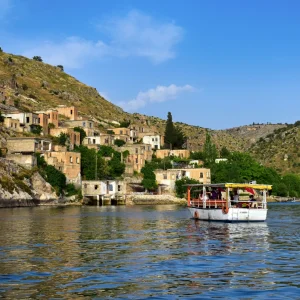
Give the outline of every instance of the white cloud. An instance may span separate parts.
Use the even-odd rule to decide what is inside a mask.
[[[12,7],[12,0],[0,0],[0,20],[5,18],[4,17],[8,14],[8,13],[11,9]]]
[[[60,43],[55,43],[48,41],[43,42],[39,46],[33,47],[29,50],[24,51],[22,54],[30,58],[36,55],[41,56],[44,61],[50,64],[54,65],[61,64],[67,68],[78,68],[82,66],[85,62],[98,56],[102,56],[107,54],[108,49],[104,44],[100,42],[94,43],[90,41],[78,38],[79,37],[68,37],[64,42]]]
[[[124,18],[112,18],[103,23],[98,26],[99,29],[108,34],[111,40],[110,44],[117,55],[131,56],[139,56],[148,58],[155,63],[159,63],[175,57],[174,46],[182,40],[183,34],[183,29],[172,22],[163,22],[156,20],[149,16],[135,10],[131,10]]]
[[[100,40],[95,41],[91,40],[87,40],[79,37],[69,37],[60,42],[46,41],[39,42],[37,46],[25,42],[22,46],[23,48],[22,54],[28,57],[32,57],[35,55],[41,56],[45,62],[55,65],[60,64],[67,68],[79,68],[87,62],[91,60],[100,59],[106,56],[121,57],[137,56],[147,58],[155,63],[160,63],[176,56],[174,46],[182,39],[183,33],[183,29],[172,22],[162,22],[155,20],[151,17],[134,10],[128,13],[124,18],[111,18],[96,26],[107,36],[107,42]],[[10,0],[0,0],[4,3]]]
[[[174,84],[167,86],[158,86],[145,92],[139,92],[136,98],[131,100],[127,102],[120,102],[119,104],[124,110],[129,111],[134,111],[151,103],[159,103],[175,99],[181,94],[187,92],[191,92],[195,90],[192,86],[188,85],[181,86],[177,86]]]

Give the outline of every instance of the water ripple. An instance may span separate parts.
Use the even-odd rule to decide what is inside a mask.
[[[269,207],[268,222],[251,224],[228,224],[193,221],[185,208],[173,206],[121,207],[89,207],[0,209],[0,296],[8,299],[25,298],[45,299],[52,298],[77,299],[87,297],[97,299],[109,298],[130,299],[216,299],[220,298],[259,299],[273,298],[278,299],[299,299],[300,289],[300,229],[300,205],[288,204],[274,204]]]

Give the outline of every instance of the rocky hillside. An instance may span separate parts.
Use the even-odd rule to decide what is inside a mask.
[[[79,109],[81,115],[91,115],[97,120],[115,119],[122,120],[128,117],[128,114],[102,97],[95,88],[90,87],[80,82],[73,77],[65,73],[59,67],[55,67],[45,63],[31,59],[2,52],[0,55],[0,100],[4,101],[5,96],[7,100],[3,103],[17,106],[25,110],[37,110],[51,108],[61,104],[68,105],[76,105]]]
[[[45,181],[39,173],[35,170],[27,170],[12,162],[2,158],[0,158],[0,207],[17,206],[33,206],[37,204],[47,203],[47,204],[58,201],[58,198],[54,190],[50,184]]]
[[[294,125],[290,125],[282,127],[277,129],[273,132],[264,137],[260,138],[257,143],[253,144],[250,149],[250,153],[259,160],[262,164],[276,168],[279,172],[284,173],[292,172],[293,173],[300,173],[300,123],[298,120]]]

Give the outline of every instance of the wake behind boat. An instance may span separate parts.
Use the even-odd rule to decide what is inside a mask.
[[[267,192],[272,189],[272,185],[260,184],[251,184],[229,183],[222,183],[218,184],[191,184],[187,185],[187,192],[188,208],[193,218],[201,220],[206,220],[230,222],[250,222],[265,221],[267,216]],[[241,199],[245,197],[240,197],[240,191],[245,191],[250,195],[249,199]],[[197,190],[194,188],[201,188]]]

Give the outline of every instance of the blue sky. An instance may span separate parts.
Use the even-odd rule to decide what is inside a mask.
[[[173,120],[215,129],[223,129],[258,122],[294,122],[299,119],[300,99],[300,20],[299,16],[300,2],[285,0],[235,0],[206,0],[166,0],[130,1],[122,0],[51,1],[29,0],[0,0],[0,45],[4,51],[31,57],[39,54],[44,61],[54,65],[62,64],[66,71],[83,82],[94,87],[109,100],[128,111],[166,118],[167,112],[172,111]]]

